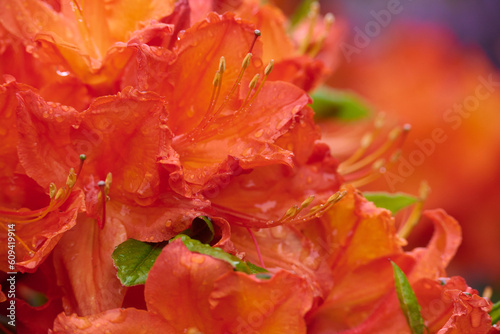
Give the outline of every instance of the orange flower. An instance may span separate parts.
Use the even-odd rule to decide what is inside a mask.
[[[475,274],[469,279],[484,280],[481,284],[492,284],[500,278],[500,267],[491,264],[491,254],[500,253],[500,228],[497,205],[500,200],[498,167],[500,162],[499,115],[500,95],[498,89],[499,73],[478,50],[466,50],[438,27],[397,25],[391,28],[386,35],[373,40],[369,47],[352,56],[352,61],[343,65],[331,84],[355,90],[374,104],[375,108],[386,113],[388,122],[410,123],[413,127],[404,146],[402,156],[387,173],[366,189],[415,192],[421,180],[427,180],[432,190],[426,204],[427,207],[442,207],[460,222],[464,231],[464,242],[452,265],[456,271]],[[429,233],[429,225],[418,226],[412,239],[423,239],[424,232]],[[336,136],[336,132],[328,132],[325,128],[325,136]],[[332,151],[337,153],[337,146],[332,143]]]
[[[460,229],[455,221],[440,210],[426,212],[435,224],[435,234],[426,248],[417,248],[410,252],[404,252],[401,246],[405,244],[405,240],[398,237],[394,219],[387,210],[379,209],[356,193],[353,188],[346,187],[347,194],[322,217],[306,224],[284,225],[255,232],[266,267],[271,271],[275,268],[286,269],[306,279],[314,290],[315,304],[306,317],[310,333],[341,333],[373,332],[390,333],[409,330],[394,290],[393,272],[389,259],[395,262],[405,271],[421,305],[425,323],[434,334],[441,329],[454,327],[457,321],[468,321],[476,328],[491,328],[491,321],[488,314],[492,303],[478,296],[476,291],[468,288],[461,278],[454,278],[441,284],[440,278],[445,276],[445,269],[456,251],[461,240]],[[232,240],[237,250],[244,249],[250,261],[257,261],[258,257],[243,229],[233,227]],[[469,297],[474,301],[462,311],[460,299],[449,298],[450,293]]]
[[[76,173],[68,168],[64,171],[63,181],[58,187],[54,185],[41,188],[19,170],[22,170],[16,151],[19,140],[17,131],[15,112],[17,105],[16,92],[26,90],[26,87],[12,81],[1,85],[0,90],[0,108],[3,121],[0,127],[2,134],[6,136],[6,140],[2,140],[0,147],[0,155],[3,166],[0,181],[4,190],[1,194],[0,221],[2,229],[0,253],[6,260],[10,248],[15,254],[15,264],[2,261],[0,265],[0,271],[34,271],[39,264],[48,256],[64,232],[74,226],[77,214],[83,202],[83,197],[81,191],[72,191],[76,181]],[[50,195],[45,194],[45,189],[50,189]]]
[[[289,21],[279,8],[270,4],[262,5],[260,1],[254,0],[244,0],[240,1],[190,1],[192,11],[191,16],[192,21],[197,21],[203,19],[209,11],[215,11],[219,13],[232,12],[243,19],[253,23],[262,32],[263,52],[262,60],[266,63],[274,58],[275,64],[275,70],[268,79],[287,81],[307,91],[312,90],[329,77],[338,61],[338,46],[345,26],[341,23],[334,23],[333,15],[328,14],[323,18],[319,13],[318,2],[312,5],[307,19],[303,19],[297,27],[291,27]]]
[[[131,308],[123,310],[112,310],[85,318],[80,318],[74,315],[69,316],[62,314],[55,320],[54,333],[96,333],[106,329],[123,333],[135,333],[137,329],[136,324],[141,324],[141,329],[150,332],[175,333],[185,332],[190,333],[215,333],[230,332],[241,333],[251,331],[262,333],[275,333],[285,331],[289,333],[301,333],[305,331],[304,315],[311,305],[311,296],[305,281],[296,276],[284,271],[279,271],[268,280],[264,280],[239,272],[234,272],[228,263],[208,256],[189,252],[179,239],[165,247],[149,273],[145,288],[145,296],[148,312]]]
[[[45,65],[50,64],[55,67],[53,72],[58,71],[60,76],[74,75],[84,83],[89,85],[96,89],[105,91],[113,88],[114,82],[133,52],[133,48],[127,48],[126,41],[137,41],[140,35],[132,33],[147,25],[149,21],[160,19],[172,13],[174,6],[174,1],[150,1],[146,3],[132,0],[115,1],[111,3],[104,3],[100,1],[82,1],[72,0],[53,2],[52,6],[43,1],[37,0],[16,0],[8,2],[3,2],[0,6],[0,23],[7,30],[30,47],[30,52],[42,59]]]

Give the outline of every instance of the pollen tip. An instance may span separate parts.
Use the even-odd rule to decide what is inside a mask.
[[[250,83],[249,84],[249,89],[251,90],[255,88],[258,80],[260,76],[258,73],[252,78],[252,79]]]
[[[402,130],[403,128],[403,131],[407,132],[411,130],[412,128],[411,124],[407,123],[405,125],[404,123]]]
[[[335,17],[332,13],[328,12],[330,13],[325,14],[324,18],[325,22],[325,23],[329,28],[335,21]]]
[[[104,187],[106,184],[106,182],[102,180],[100,181],[96,184],[100,187]]]
[[[86,159],[86,155],[85,154],[81,154],[80,153],[79,158],[81,161],[85,161]]]
[[[221,74],[224,73],[226,67],[225,60],[224,56],[221,56],[219,64],[219,71]]]
[[[49,195],[51,199],[56,195],[57,189],[56,185],[54,183],[50,183],[49,188]]]
[[[67,178],[66,185],[71,188],[75,185],[77,178],[77,174],[76,174],[74,169],[72,168],[71,167],[69,174]]]
[[[261,35],[261,31],[257,29],[253,31],[255,32],[254,33],[256,37],[260,37]]]
[[[220,85],[221,79],[221,73],[218,71],[217,71],[214,77],[213,84],[214,87],[218,87]]]
[[[267,77],[271,72],[274,66],[274,59],[271,59],[264,72]]]
[[[248,67],[250,63],[250,61],[252,57],[252,53],[249,52],[245,57],[242,63],[242,68],[244,69],[248,68]]]

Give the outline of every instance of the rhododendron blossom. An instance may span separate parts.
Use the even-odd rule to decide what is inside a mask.
[[[233,1],[139,1],[17,0],[0,4],[1,70],[3,75],[0,90],[0,166],[1,271],[15,277],[18,290],[12,290],[11,278],[2,281],[0,301],[15,305],[16,312],[5,325],[6,330],[30,333],[389,333],[412,333],[426,327],[429,333],[496,333],[492,302],[472,288],[459,276],[446,277],[446,268],[462,240],[460,225],[440,208],[422,213],[434,222],[435,231],[427,246],[407,251],[405,238],[420,217],[423,197],[414,204],[411,216],[399,226],[390,210],[377,207],[354,187],[372,180],[377,173],[359,177],[358,170],[374,165],[372,157],[339,161],[321,139],[320,129],[315,123],[310,92],[324,81],[338,63],[336,50],[342,27],[331,14],[321,15],[318,3],[313,2],[306,17],[293,28],[278,7],[253,0]],[[404,142],[408,127],[397,127],[390,142]]]

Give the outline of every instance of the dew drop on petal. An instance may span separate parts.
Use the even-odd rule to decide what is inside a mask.
[[[254,133],[254,136],[257,138],[261,137],[263,135],[264,129],[260,129]]]
[[[64,77],[68,76],[70,73],[69,71],[65,71],[57,70],[56,72],[59,76]]]
[[[204,262],[205,261],[205,257],[201,255],[193,255],[191,259],[192,262],[195,263],[200,264]]]

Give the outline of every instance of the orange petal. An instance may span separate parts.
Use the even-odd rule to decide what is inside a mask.
[[[80,334],[91,333],[97,334],[100,333],[121,333],[125,334],[148,333],[159,333],[172,334],[176,333],[172,327],[163,319],[156,315],[143,310],[138,310],[131,307],[126,309],[113,309],[97,314],[91,315],[87,317],[79,317],[75,314],[69,315],[62,313],[58,316],[54,323],[53,331],[49,331],[49,333],[57,334],[72,333]]]
[[[416,257],[417,263],[415,269],[409,275],[409,279],[412,281],[422,278],[435,278],[445,276],[445,269],[455,254],[460,244],[462,239],[460,226],[457,221],[448,215],[442,210],[430,210],[423,213],[432,220],[435,227],[435,231],[429,243],[425,249],[418,248],[412,251],[412,255]]]
[[[223,322],[222,331],[237,333],[255,332],[262,333],[306,333],[306,327],[304,316],[312,304],[312,295],[307,281],[286,271],[279,271],[268,280],[263,280],[238,272],[232,272],[222,277],[216,281],[214,289],[210,297],[210,303],[213,308],[212,315],[219,321]]]
[[[126,229],[128,238],[139,240],[146,242],[161,242],[169,239],[188,228],[191,224],[192,220],[198,216],[204,215],[203,208],[208,206],[208,203],[200,200],[194,199],[189,200],[180,198],[174,199],[171,192],[164,201],[158,202],[151,206],[146,207],[122,203],[111,199],[106,205],[107,215],[108,219],[121,223]]]
[[[190,328],[196,328],[203,333],[213,333],[217,332],[212,314],[209,305],[209,298],[214,286],[214,282],[225,273],[232,272],[232,267],[227,263],[209,256],[190,252],[183,244],[181,240],[176,240],[164,248],[149,273],[145,286],[145,296],[148,310],[161,316],[174,326],[177,332],[181,333]]]
[[[3,208],[0,212],[0,216],[3,232],[1,237],[2,241],[0,249],[0,254],[6,258],[11,244],[7,232],[11,230],[15,233],[15,255],[16,264],[15,269],[8,265],[7,261],[4,261],[0,269],[7,272],[18,270],[22,272],[33,272],[46,258],[54,248],[65,232],[72,228],[75,224],[77,214],[83,203],[83,197],[81,191],[74,191],[62,206],[55,208],[40,218],[40,210],[31,211],[26,209],[17,211]],[[23,218],[32,213],[36,214],[31,222],[22,222]],[[30,194],[29,192],[25,199],[29,204]],[[21,222],[16,224],[16,217],[19,217]],[[10,227],[14,224],[14,228]]]
[[[141,204],[152,202],[158,192],[159,180],[156,162],[156,156],[168,148],[170,134],[168,130],[160,126],[160,120],[163,104],[156,95],[127,90],[118,95],[98,98],[86,111],[80,113],[69,107],[46,102],[31,92],[20,92],[21,106],[18,111],[18,127],[21,137],[18,148],[21,163],[29,176],[33,178],[43,187],[47,187],[51,181],[60,186],[65,183],[67,172],[70,168],[77,168],[79,164],[78,155],[86,153],[87,157],[80,180],[85,184],[92,184],[92,178],[103,181],[108,173],[112,173],[113,179],[110,195],[114,198],[126,198]]]
[[[82,316],[98,313],[110,309],[120,307],[126,290],[121,284],[116,276],[116,272],[111,255],[115,247],[127,239],[124,227],[113,220],[108,220],[103,229],[99,229],[95,221],[80,215],[75,227],[64,235],[54,252],[54,261],[58,283],[64,290],[63,304],[66,313],[76,313]]]

